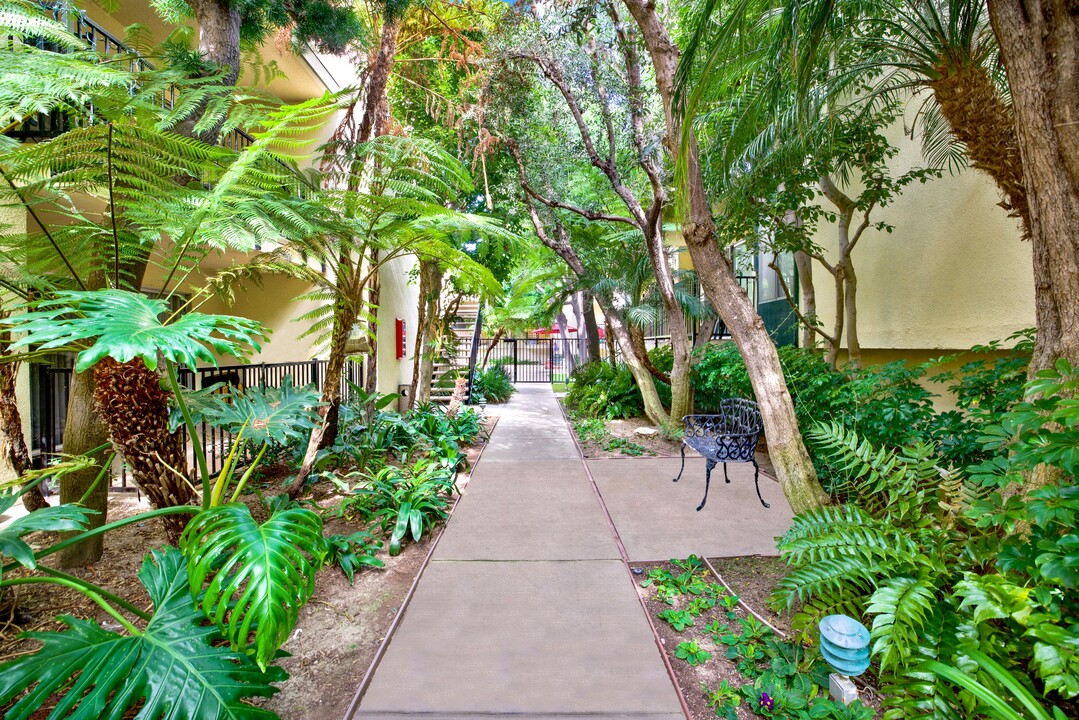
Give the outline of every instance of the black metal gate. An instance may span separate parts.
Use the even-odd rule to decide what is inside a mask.
[[[492,345],[493,338],[481,338],[479,353],[480,362],[487,355],[487,366],[502,365],[513,383],[539,383],[564,382],[568,379],[570,363],[566,356],[568,352],[577,355],[577,339],[569,339],[564,343],[561,338],[549,338],[500,338]]]

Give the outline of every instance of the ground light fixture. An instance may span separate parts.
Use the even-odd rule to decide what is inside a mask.
[[[821,655],[836,672],[829,675],[829,687],[832,698],[837,701],[849,704],[859,697],[857,689],[851,679],[865,672],[869,665],[870,653],[869,647],[870,633],[860,622],[846,615],[837,614],[827,616],[819,622]]]

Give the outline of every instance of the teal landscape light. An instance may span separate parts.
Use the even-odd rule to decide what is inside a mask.
[[[870,652],[869,648],[870,632],[860,623],[847,615],[829,615],[819,623],[821,651],[824,658],[834,670],[846,676],[857,676],[865,672],[869,665]]]
[[[819,624],[821,655],[836,672],[829,676],[829,688],[831,696],[837,701],[849,704],[858,698],[857,689],[850,677],[862,674],[870,665],[870,632],[858,621],[848,616],[836,614],[825,617]]]

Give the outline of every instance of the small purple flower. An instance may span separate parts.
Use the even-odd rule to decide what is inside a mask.
[[[772,710],[774,705],[774,701],[771,697],[767,692],[762,692],[759,701],[759,707],[764,708],[770,711]]]

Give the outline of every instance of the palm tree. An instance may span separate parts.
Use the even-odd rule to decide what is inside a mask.
[[[303,279],[315,286],[308,299],[323,300],[318,308],[304,318],[312,322],[309,333],[327,339],[329,358],[323,385],[321,414],[325,422],[313,433],[303,465],[290,492],[299,495],[319,449],[333,443],[341,397],[341,379],[345,362],[345,347],[356,323],[373,315],[364,295],[383,266],[398,257],[413,255],[424,261],[452,264],[496,296],[501,290],[488,271],[456,247],[455,241],[484,236],[506,236],[510,235],[491,219],[456,211],[451,205],[473,188],[465,167],[435,143],[401,136],[382,136],[357,146],[338,141],[332,149],[340,159],[326,172],[309,181],[308,196],[318,204],[323,215],[329,214],[324,232],[296,235],[272,252],[261,255],[246,267],[247,271],[279,272]],[[368,167],[358,188],[351,168]],[[310,260],[326,265],[326,274],[312,270]]]
[[[50,141],[2,148],[0,166],[6,186],[1,189],[3,203],[24,209],[34,221],[25,232],[5,230],[0,240],[2,259],[22,274],[7,289],[46,303],[61,290],[140,290],[141,268],[152,262],[160,267],[165,301],[187,282],[210,250],[236,249],[249,252],[255,245],[322,231],[320,207],[296,195],[297,176],[279,150],[303,146],[296,138],[304,127],[335,112],[337,99],[327,97],[287,108],[268,101],[234,106],[234,112],[224,112],[234,101],[218,104],[228,128],[240,122],[261,130],[255,143],[239,153],[174,134],[165,129],[184,119],[183,109],[163,110],[159,100],[162,88],[185,80],[173,70],[126,72],[100,64],[92,54],[54,58],[23,45],[4,45],[3,58],[23,63],[40,55],[42,67],[61,62],[71,70],[58,76],[29,73],[24,82],[42,88],[36,97],[53,98],[52,105],[76,116],[76,128]],[[95,405],[102,410],[111,443],[121,451],[139,483],[158,506],[187,503],[195,493],[185,479],[187,461],[178,437],[168,431],[168,396],[160,390],[161,376],[140,359],[93,364]],[[45,101],[29,108],[7,95],[0,99],[0,117],[25,117],[30,112],[51,107]],[[218,93],[218,88],[195,83],[189,92]],[[157,323],[144,306],[137,322]],[[90,200],[75,205],[67,198],[76,193]],[[172,520],[169,533],[177,537],[182,524]],[[61,27],[49,26],[49,31],[64,38]],[[175,312],[166,325],[183,322]],[[151,257],[164,236],[170,241]],[[104,78],[88,87],[86,78]],[[96,205],[101,212],[83,210]]]

